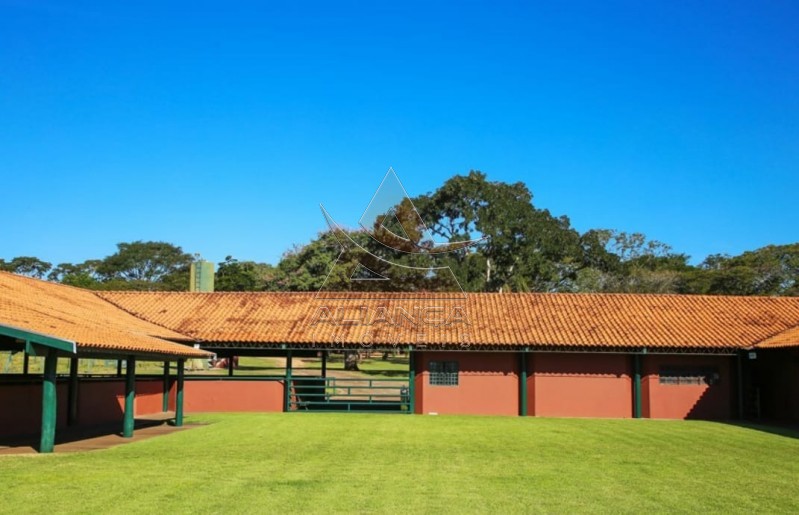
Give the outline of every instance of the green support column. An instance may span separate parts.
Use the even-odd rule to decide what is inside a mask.
[[[228,363],[227,361],[228,367],[228,376],[232,377],[234,374],[234,360],[233,356],[228,356]]]
[[[327,350],[323,351],[322,352],[321,373],[321,377],[326,378],[327,376]]]
[[[57,355],[53,350],[46,354],[44,368],[42,398],[42,413],[41,434],[39,450],[42,453],[49,453],[53,451],[55,435],[57,406],[56,385]]]
[[[70,371],[68,389],[68,400],[67,423],[68,426],[72,426],[77,422],[78,412],[78,390],[79,386],[78,381],[78,368],[79,362],[77,357],[70,358]]]
[[[284,412],[290,411],[291,407],[292,366],[292,351],[287,349],[286,362],[285,389]]]
[[[117,361],[117,374],[116,372],[117,377],[121,377],[122,375],[122,360],[120,359],[118,360]]]
[[[28,375],[29,371],[29,355],[25,350],[24,354],[23,363],[23,373],[24,375]]]
[[[169,369],[169,362],[165,360],[163,367],[163,384],[162,407],[162,411],[166,413],[169,409],[169,392],[170,388]]]
[[[634,418],[642,418],[642,399],[641,376],[641,356],[638,354],[633,354],[633,371],[634,375],[633,388],[634,412],[633,414]]]
[[[175,426],[180,428],[183,424],[184,410],[183,412],[184,388],[184,371],[185,359],[179,359],[177,363],[177,373],[176,396]]]
[[[134,356],[128,356],[126,363],[125,398],[125,402],[123,424],[123,437],[128,438],[133,437],[134,427],[134,416],[135,384],[135,366],[136,364]]]
[[[409,384],[408,388],[409,394],[409,414],[415,414],[415,379],[416,373],[415,360],[415,356],[412,349],[409,346],[408,351],[409,363]]]
[[[519,354],[520,358],[520,364],[519,383],[520,393],[519,397],[520,401],[519,412],[520,416],[527,416],[528,412],[527,377],[528,370],[527,369],[527,351],[526,349]]]

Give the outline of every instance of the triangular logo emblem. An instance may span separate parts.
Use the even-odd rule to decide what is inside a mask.
[[[379,280],[388,280],[390,279],[374,271],[358,262],[350,278],[351,280],[356,281]]]

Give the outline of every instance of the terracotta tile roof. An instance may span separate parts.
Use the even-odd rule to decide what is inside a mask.
[[[795,326],[768,338],[760,342],[756,345],[759,348],[774,348],[795,347],[799,347],[799,326]]]
[[[94,350],[142,353],[179,357],[206,357],[206,353],[185,345],[165,340],[188,341],[186,337],[174,331],[137,318],[86,290],[0,272],[0,324],[76,342],[78,350]]]
[[[455,345],[466,343],[470,348],[489,346],[510,348],[523,346],[584,348],[721,349],[748,348],[799,324],[799,298],[618,294],[469,294],[466,300],[455,300],[434,294],[422,294],[416,299],[407,299],[391,294],[358,294],[357,299],[320,300],[312,293],[232,293],[104,292],[97,294],[137,316],[205,342],[228,343],[311,344],[350,345],[362,343],[389,344],[397,340],[400,344]],[[343,323],[342,319],[360,318],[363,322]],[[438,319],[449,319],[449,324],[435,324]],[[416,322],[408,323],[402,309]]]

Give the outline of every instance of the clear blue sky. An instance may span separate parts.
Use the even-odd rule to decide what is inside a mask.
[[[117,241],[165,240],[219,262],[225,255],[274,263],[294,243],[305,243],[326,226],[317,204],[323,202],[337,221],[354,226],[389,166],[393,166],[412,196],[433,190],[452,175],[479,168],[493,180],[527,183],[537,205],[570,217],[576,229],[607,228],[642,232],[700,260],[712,252],[737,253],[767,244],[799,241],[799,4],[795,1],[624,2],[468,3],[390,2],[328,3],[190,2],[163,7],[163,2],[0,1],[0,258],[31,254],[53,262],[77,262],[114,253]]]

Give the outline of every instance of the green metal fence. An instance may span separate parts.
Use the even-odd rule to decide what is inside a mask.
[[[288,411],[330,411],[363,412],[376,411],[402,413],[410,413],[410,394],[407,379],[355,379],[294,376],[287,380],[288,387],[286,390]]]

